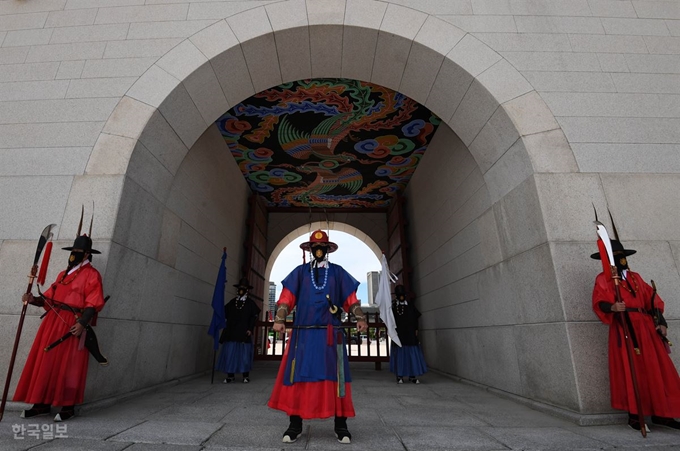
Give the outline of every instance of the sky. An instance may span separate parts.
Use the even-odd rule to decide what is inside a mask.
[[[368,303],[367,290],[367,273],[371,271],[380,271],[381,263],[377,256],[369,249],[367,245],[355,237],[344,232],[331,230],[328,239],[338,245],[338,250],[328,255],[330,262],[341,266],[360,282],[356,295],[363,305]],[[284,248],[273,265],[270,280],[277,284],[277,300],[282,290],[281,281],[298,265],[302,263],[302,251],[299,244],[309,241],[309,234],[305,234],[293,241]],[[309,262],[309,256],[307,252],[307,262]]]

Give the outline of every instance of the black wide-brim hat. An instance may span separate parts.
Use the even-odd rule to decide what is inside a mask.
[[[636,250],[629,249],[625,249],[623,245],[617,240],[613,239],[611,240],[612,252],[614,255],[618,255],[622,254],[626,256],[632,255],[636,253]],[[602,260],[599,252],[596,253],[591,254],[591,258],[598,260]],[[614,262],[609,262],[612,263]]]
[[[241,278],[238,284],[233,285],[233,286],[238,288],[243,287],[248,289],[252,289],[254,287],[252,286],[251,286],[248,279],[244,277],[242,278]]]
[[[101,252],[95,249],[92,249],[92,240],[87,235],[83,235],[77,237],[74,241],[73,246],[61,248],[64,250],[79,252],[86,252],[92,254],[100,254]]]
[[[397,296],[401,295],[405,295],[405,289],[403,285],[400,284],[395,286],[395,295]]]

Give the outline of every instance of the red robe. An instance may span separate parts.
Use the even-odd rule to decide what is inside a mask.
[[[289,416],[297,415],[305,419],[309,419],[337,417],[354,417],[355,413],[352,400],[351,383],[345,383],[345,397],[337,397],[337,383],[333,381],[305,382],[297,382],[292,385],[284,385],[284,377],[290,346],[286,346],[272,394],[268,403],[269,407],[283,411]],[[286,304],[289,308],[291,312],[296,302],[295,296],[288,289],[284,288],[276,305]],[[350,306],[359,302],[354,291],[344,302],[343,310],[348,311]]]
[[[636,336],[640,351],[640,355],[634,355],[634,364],[644,415],[653,415],[672,418],[680,417],[680,378],[655,328],[652,316],[646,313],[628,312]],[[602,301],[613,304],[616,296],[613,280],[602,272],[596,277],[592,300],[593,309],[602,322],[609,325],[609,364],[611,403],[613,408],[626,411],[638,415],[622,324],[615,316],[621,316],[617,313],[604,313],[597,304]],[[634,297],[627,283],[623,279],[620,284],[621,297],[627,308],[641,308],[650,312],[653,289],[636,273],[628,270],[627,278],[636,294]],[[657,295],[654,301],[655,307],[663,312],[665,306],[661,298]]]
[[[32,404],[41,403],[57,406],[66,406],[82,404],[88,366],[89,353],[86,348],[79,349],[80,337],[71,337],[49,351],[43,351],[46,347],[66,334],[76,321],[73,313],[62,309],[51,310],[46,304],[61,303],[80,309],[92,306],[98,313],[104,305],[101,274],[91,265],[86,264],[61,280],[64,272],[60,273],[56,280],[44,294],[47,299],[44,307],[48,312],[41,323],[29,354],[16,390],[13,400]]]

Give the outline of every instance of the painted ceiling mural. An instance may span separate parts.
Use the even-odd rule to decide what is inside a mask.
[[[394,196],[403,191],[415,170],[441,120],[423,106],[402,94],[374,84],[348,79],[314,79],[287,83],[259,93],[232,108],[216,122],[229,148],[251,189],[265,198],[269,207],[320,207],[335,208],[387,207]]]

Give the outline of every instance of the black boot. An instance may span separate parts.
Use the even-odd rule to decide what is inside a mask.
[[[674,429],[680,430],[680,422],[679,422],[672,418],[664,417],[652,416],[651,419],[653,424],[668,427]]]
[[[292,443],[296,441],[299,436],[302,432],[302,417],[295,415],[293,415],[289,417],[290,419],[290,423],[288,429],[284,433],[282,442],[286,443]]]
[[[75,407],[76,406],[73,405],[69,406],[63,406],[58,414],[55,416],[54,421],[56,422],[60,422],[65,421],[75,416]]]
[[[223,381],[223,383],[230,383],[234,381],[235,379],[235,374],[233,373],[228,373],[226,378]]]
[[[22,411],[20,415],[21,418],[30,418],[41,415],[45,415],[50,414],[50,404],[46,404],[36,403],[30,409]]]
[[[249,383],[250,381],[249,372],[245,372],[244,374],[243,372],[243,383]]]
[[[334,430],[337,438],[340,443],[347,444],[351,444],[351,435],[347,428],[346,417],[335,417],[335,425]]]
[[[641,424],[639,420],[639,416],[636,414],[629,413],[629,418],[628,423],[629,427],[637,431],[641,431]],[[645,423],[645,426],[646,432],[649,432],[649,429]]]

